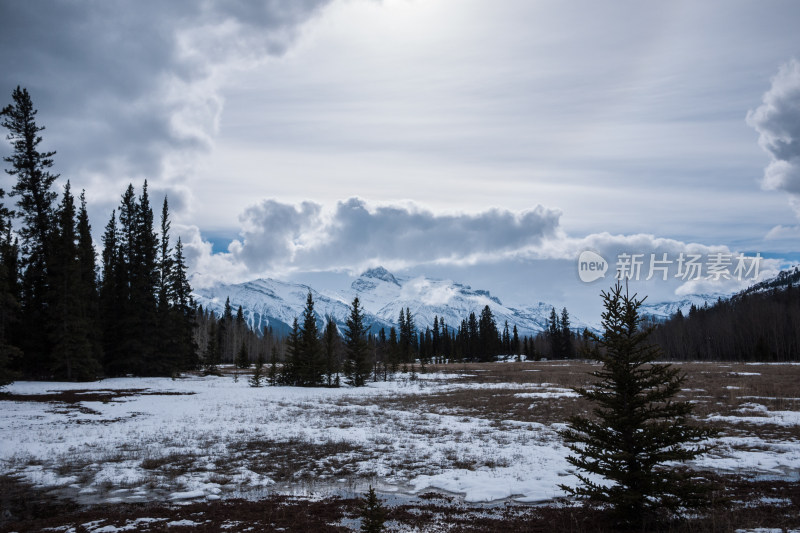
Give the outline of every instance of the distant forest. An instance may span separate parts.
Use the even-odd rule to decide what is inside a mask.
[[[667,359],[684,360],[774,361],[779,362],[800,360],[800,289],[796,286],[800,278],[800,268],[781,272],[776,278],[758,284],[727,299],[721,299],[711,306],[699,307],[693,306],[686,317],[680,312],[655,328],[652,340],[661,347]]]
[[[573,331],[567,309],[552,309],[546,329],[534,336],[520,336],[515,325],[498,325],[489,306],[453,325],[435,316],[433,324],[418,328],[408,307],[400,312],[396,326],[371,336],[356,299],[343,333],[329,317],[319,332],[310,293],[304,312],[288,336],[278,337],[269,328],[255,332],[247,326],[241,306],[234,312],[228,300],[221,317],[194,305],[181,239],[172,240],[168,199],[164,197],[157,227],[146,180],[139,193],[129,184],[105,226],[99,259],[93,244],[84,191],[76,199],[67,180],[60,194],[52,189],[59,174],[50,173],[55,152],[39,152],[43,127],[35,124],[36,113],[27,90],[18,87],[12,94],[13,101],[0,114],[13,154],[4,158],[7,174],[17,179],[8,196],[16,201],[7,206],[5,190],[0,189],[0,387],[20,377],[38,379],[91,380],[110,375],[173,376],[191,369],[217,374],[219,364],[234,364],[241,369],[255,365],[271,384],[338,386],[342,377],[349,384],[362,385],[366,379],[386,379],[390,373],[423,371],[429,364],[467,361],[492,362],[500,356],[528,360],[590,357],[598,344],[590,331]],[[800,348],[800,272],[797,268],[715,304],[677,315],[662,323],[645,323],[654,329],[652,340],[661,347],[667,360],[797,361]]]

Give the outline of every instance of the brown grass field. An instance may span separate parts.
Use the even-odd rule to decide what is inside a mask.
[[[14,475],[0,475],[0,532],[21,531],[112,531],[116,528],[139,531],[350,531],[358,528],[361,493],[317,499],[270,493],[255,501],[235,498],[184,504],[157,502],[83,506],[54,492],[37,489]],[[578,361],[430,365],[425,371],[459,375],[447,382],[495,384],[495,388],[455,389],[423,394],[343,397],[339,401],[352,406],[377,404],[380,409],[426,414],[444,414],[500,421],[509,420],[550,424],[563,422],[571,414],[587,412],[591,406],[580,397],[521,398],[519,384],[567,388],[589,385],[594,364]],[[800,364],[680,363],[687,377],[680,397],[694,402],[696,419],[723,418],[712,422],[722,437],[758,437],[761,441],[794,445],[800,454],[800,424],[754,423],[752,417],[766,416],[769,411],[800,412]],[[602,512],[566,501],[529,505],[508,501],[485,504],[467,504],[458,495],[429,491],[401,498],[383,494],[388,510],[388,531],[441,531],[464,532],[503,531],[613,531]],[[711,508],[695,515],[651,524],[649,530],[678,531],[800,531],[800,471],[770,478],[749,475],[745,472],[708,472],[702,472],[718,484]],[[267,471],[275,480],[293,482],[320,474],[313,469],[323,463],[333,477],[358,475],[342,457],[359,450],[344,442],[313,446],[306,442],[263,439],[243,442],[231,448],[230,455],[247,458],[252,471]],[[75,391],[25,397],[6,395],[1,401],[29,401],[60,405],[64,409],[80,409],[87,397],[103,402],[102,394],[76,396]],[[161,474],[178,473],[191,466],[191,458],[169,455],[142,459],[140,468]],[[217,479],[222,486],[226,483],[225,457],[219,458]],[[456,456],[452,464],[461,468],[490,468],[494,465],[461,463]],[[144,391],[130,390],[118,394],[136,394]],[[745,413],[750,420],[735,420]],[[78,467],[64,464],[65,471]]]

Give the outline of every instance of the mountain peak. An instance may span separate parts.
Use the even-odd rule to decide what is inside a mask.
[[[380,280],[388,282],[399,286],[400,285],[396,278],[387,270],[381,266],[377,266],[379,267],[372,268],[365,271],[361,274],[360,278],[371,278]]]

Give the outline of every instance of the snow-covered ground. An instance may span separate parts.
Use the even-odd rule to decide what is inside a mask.
[[[433,409],[424,401],[426,396],[470,391],[478,398],[497,390],[509,391],[518,402],[573,401],[573,391],[550,383],[469,382],[470,372],[421,374],[418,379],[372,383],[362,388],[317,389],[286,387],[251,388],[244,377],[235,382],[231,377],[145,378],[110,379],[92,383],[17,382],[6,389],[14,395],[61,394],[78,390],[77,402],[1,401],[0,464],[4,473],[17,475],[39,487],[57,487],[65,495],[83,502],[183,501],[237,497],[255,498],[270,492],[313,495],[335,493],[338,488],[376,485],[382,492],[417,493],[433,489],[455,493],[472,502],[512,499],[521,502],[546,501],[564,495],[559,485],[576,483],[565,460],[568,453],[557,433],[561,426],[494,416]],[[698,459],[697,467],[755,475],[797,479],[800,468],[800,442],[793,439],[772,439],[751,434],[721,436],[715,453]],[[738,417],[711,415],[709,420],[790,426],[800,424],[797,411],[771,411],[763,404],[747,403]]]

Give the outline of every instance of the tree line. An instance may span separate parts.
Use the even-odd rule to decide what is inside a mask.
[[[686,316],[680,310],[671,318],[657,326],[653,333],[653,341],[659,345],[667,358],[673,360],[696,360],[707,361],[718,360],[741,361],[797,361],[800,357],[800,291],[787,276],[786,285],[774,282],[760,291],[746,290],[728,299],[721,299],[710,306],[697,307],[693,305]]]
[[[569,329],[569,316],[566,308],[555,318],[548,331],[534,337],[520,336],[517,328],[505,322],[501,332],[488,304],[479,314],[472,312],[460,322],[458,329],[454,329],[437,315],[424,331],[417,329],[414,317],[408,307],[400,310],[396,327],[382,328],[373,334],[357,297],[352,301],[350,314],[342,331],[332,317],[326,315],[323,322],[314,310],[313,294],[309,291],[303,313],[294,319],[289,334],[278,338],[269,327],[262,332],[252,331],[247,324],[240,305],[234,319],[230,298],[226,300],[223,313],[218,317],[208,310],[199,309],[195,340],[201,348],[204,371],[209,374],[219,374],[219,364],[230,364],[244,370],[255,364],[255,377],[251,383],[258,387],[264,382],[274,385],[338,387],[343,383],[359,386],[370,380],[386,380],[397,372],[408,373],[424,372],[428,365],[458,362],[491,362],[501,356],[521,358],[552,357],[554,353],[576,355],[577,346],[583,346],[587,341],[577,342],[578,336]],[[536,351],[535,344],[544,344],[541,350]]]
[[[146,181],[138,197],[130,184],[105,228],[99,274],[97,253],[93,243],[84,190],[76,200],[68,180],[59,194],[54,188],[59,175],[52,172],[54,151],[40,151],[44,127],[36,124],[37,112],[26,89],[18,87],[12,92],[12,103],[1,110],[0,116],[13,152],[4,158],[6,173],[17,180],[8,195],[17,201],[7,206],[5,190],[0,189],[0,379],[2,385],[19,376],[48,379],[91,380],[104,375],[164,375],[195,367],[199,363],[193,337],[195,314],[180,237],[172,248],[167,198],[163,202],[160,231],[156,231]]]

